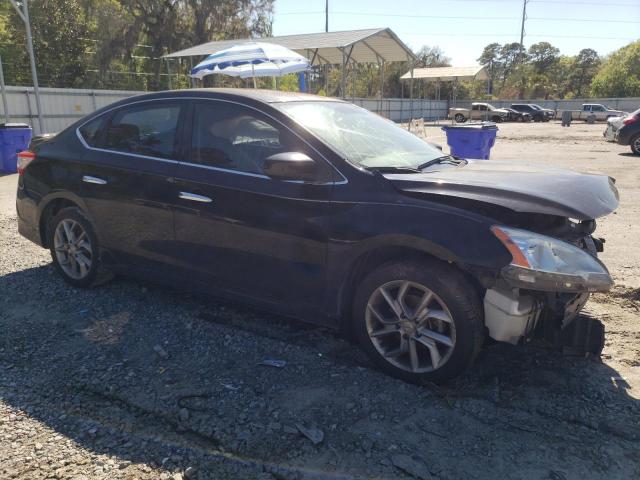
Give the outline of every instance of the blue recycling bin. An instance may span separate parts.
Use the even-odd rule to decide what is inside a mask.
[[[13,173],[17,172],[17,153],[28,148],[32,135],[32,129],[27,124],[17,123],[0,124],[0,171],[7,173]]]
[[[494,144],[498,128],[495,123],[489,122],[484,122],[476,124],[454,125],[443,126],[442,129],[446,132],[448,145],[449,145],[451,154],[456,157],[472,159],[489,159],[490,151]]]

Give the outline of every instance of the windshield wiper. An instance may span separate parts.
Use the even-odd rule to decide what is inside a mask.
[[[417,167],[418,170],[421,171],[433,165],[445,163],[449,163],[457,165],[465,160],[455,158],[450,155],[444,155],[431,160],[422,164]]]
[[[363,167],[367,170],[372,171],[376,171],[380,173],[421,173],[421,170],[416,168],[411,167],[399,166],[380,166],[378,167]]]

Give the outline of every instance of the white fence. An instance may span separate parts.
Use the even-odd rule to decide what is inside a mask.
[[[40,92],[43,115],[44,132],[58,132],[82,117],[102,107],[124,98],[144,92],[126,91],[92,90],[74,89],[40,88]],[[41,133],[38,126],[36,102],[33,88],[6,86],[9,121],[15,123],[26,123],[32,126],[35,134]],[[5,122],[4,109],[0,101],[3,121]]]
[[[414,99],[413,102],[409,99],[391,98],[380,99],[346,98],[353,103],[383,116],[397,122],[406,122],[413,118],[423,118],[426,120],[436,120],[446,118],[448,111],[448,102],[445,100],[430,100]]]
[[[97,109],[119,100],[146,92],[99,90],[40,88],[43,113],[44,132],[57,132],[79,119]],[[446,100],[432,100],[391,98],[379,99],[351,98],[350,101],[369,110],[380,114],[396,122],[405,122],[412,118],[423,118],[427,120],[436,120],[446,118],[450,103]],[[9,115],[9,121],[26,123],[32,126],[35,134],[41,133],[38,126],[35,97],[32,88],[6,86]],[[530,101],[545,107],[558,110],[571,109],[580,109],[582,103],[602,103],[624,111],[633,111],[640,107],[640,98],[603,98],[599,99],[539,100]],[[525,100],[498,100],[490,102],[496,107],[507,106],[513,103],[525,103]],[[456,106],[469,106],[472,101],[457,101]],[[4,119],[4,112],[0,101],[0,111]]]
[[[46,88],[40,89],[43,114],[44,132],[55,132],[60,131],[80,118],[106,105],[128,97],[147,92]],[[395,121],[407,121],[411,118],[423,118],[431,120],[446,118],[448,107],[448,101],[422,100],[416,99],[412,102],[408,99],[393,98],[380,100],[376,99],[353,98],[348,100],[367,109],[375,112]],[[35,134],[40,133],[37,118],[37,110],[33,88],[6,86],[10,122],[26,123],[32,126]],[[4,112],[0,101],[0,110],[4,119]]]

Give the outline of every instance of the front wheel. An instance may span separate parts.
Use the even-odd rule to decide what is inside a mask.
[[[492,116],[492,121],[496,123],[501,123],[503,122],[503,118],[499,116],[494,116],[493,118]]]
[[[101,268],[100,262],[98,241],[90,222],[79,208],[71,207],[60,210],[48,223],[48,242],[55,267],[65,281],[73,286],[81,288],[87,288],[110,278],[111,274]]]
[[[631,138],[630,144],[631,150],[634,154],[639,155],[640,155],[640,134],[638,134]]]
[[[483,311],[477,292],[460,271],[443,263],[434,260],[426,261],[389,263],[381,266],[366,277],[358,288],[353,306],[354,331],[360,346],[383,371],[407,381],[417,383],[447,381],[462,373],[473,361],[480,349],[483,339]]]

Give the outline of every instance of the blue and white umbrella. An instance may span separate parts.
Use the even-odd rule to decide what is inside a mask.
[[[206,75],[218,73],[243,78],[270,76],[279,76],[308,70],[310,66],[307,58],[285,47],[278,45],[257,42],[237,45],[210,55],[191,70],[191,77],[201,79]]]

